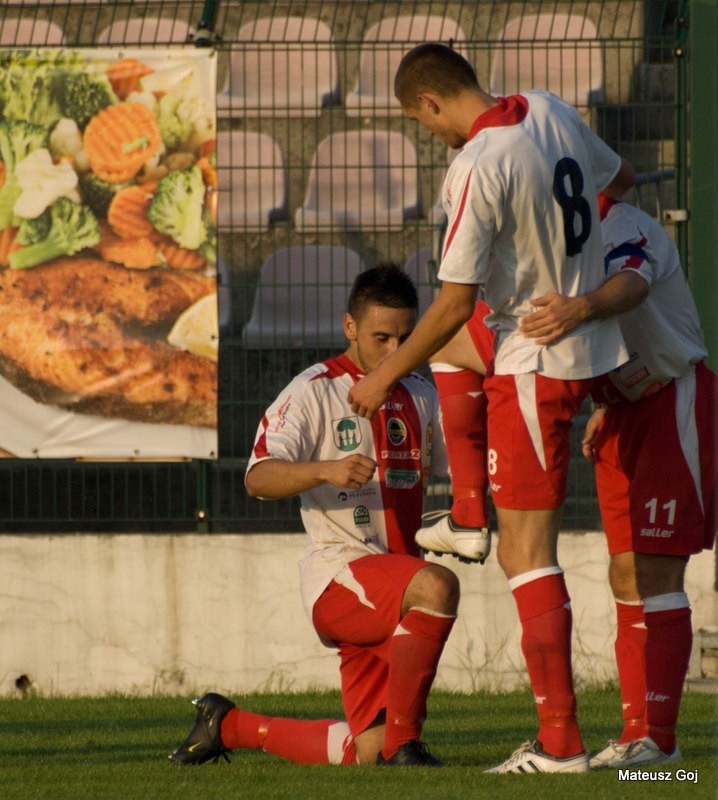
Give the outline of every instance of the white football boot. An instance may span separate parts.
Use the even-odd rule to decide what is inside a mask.
[[[423,515],[423,521],[439,520],[435,524],[420,528],[415,535],[415,541],[421,549],[438,555],[451,554],[463,562],[483,564],[491,551],[491,535],[488,528],[468,528],[457,525],[451,518],[450,511],[442,510],[427,513]]]
[[[522,745],[504,762],[484,772],[489,773],[501,774],[514,773],[522,774],[543,773],[581,773],[589,771],[589,762],[587,753],[583,752],[577,755],[564,758],[555,757],[544,752],[537,741],[527,741]]]
[[[660,763],[676,763],[681,760],[681,753],[678,747],[670,754],[662,751],[650,737],[644,737],[627,743],[619,744],[610,741],[608,746],[591,758],[590,763],[591,768],[622,768],[649,765]]]

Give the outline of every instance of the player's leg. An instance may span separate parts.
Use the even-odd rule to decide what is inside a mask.
[[[444,644],[454,623],[459,591],[456,576],[449,570],[412,557],[392,554],[365,557],[352,562],[338,575],[314,606],[314,625],[325,640],[340,641],[342,695],[347,721],[358,745],[360,762],[375,760],[382,764],[433,765],[437,763],[420,741],[421,729],[426,712],[426,700]],[[371,737],[362,735],[376,722],[383,710],[388,721],[381,747],[374,753],[370,753]]]
[[[194,726],[185,740],[169,758],[177,765],[198,765],[227,756],[230,751],[243,748],[262,750],[301,764],[351,764],[357,762],[357,751],[347,723],[342,720],[302,720],[257,714],[237,707],[230,699],[215,693],[208,693],[194,702],[197,710]]]
[[[494,376],[486,383],[489,400],[489,469],[499,525],[498,560],[509,581],[522,627],[522,648],[535,697],[539,728],[536,741],[518,750],[505,762],[492,770],[498,772],[562,771],[586,771],[588,761],[578,727],[571,664],[571,607],[563,573],[557,561],[557,543],[570,456],[568,435],[571,422],[588,390],[588,383],[553,381],[534,375],[520,376]]]
[[[423,549],[440,554],[450,553],[468,561],[484,561],[490,548],[487,502],[488,491],[486,421],[486,399],[483,387],[485,375],[493,359],[493,333],[484,326],[483,319],[490,310],[481,300],[476,305],[474,316],[445,346],[432,357],[430,364],[442,411],[442,427],[447,449],[452,487],[453,502],[449,514],[427,514],[427,522],[438,516],[438,521],[424,527],[417,533],[416,541]]]

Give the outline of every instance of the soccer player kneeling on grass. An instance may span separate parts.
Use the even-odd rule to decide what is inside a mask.
[[[451,570],[421,560],[413,537],[421,524],[425,480],[430,471],[445,475],[447,468],[436,394],[430,382],[413,373],[396,384],[387,401],[371,421],[353,414],[347,399],[350,388],[398,348],[415,327],[418,303],[416,289],[407,275],[394,265],[382,265],[359,274],[350,295],[343,328],[350,345],[343,354],[311,367],[295,378],[270,407],[260,424],[245,478],[248,494],[265,499],[301,496],[301,515],[309,540],[307,554],[300,566],[302,599],[321,641],[339,650],[345,720],[300,720],[270,717],[241,709],[225,697],[211,692],[195,702],[198,711],[192,732],[170,758],[176,765],[199,764],[220,758],[236,748],[259,748],[298,763],[318,763],[441,766],[420,739],[428,696],[443,648],[455,621],[459,597],[459,582]]]

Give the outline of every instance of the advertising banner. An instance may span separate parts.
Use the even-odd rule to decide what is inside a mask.
[[[218,329],[216,267],[216,135],[215,116],[216,52],[187,48],[97,49],[4,49],[0,49],[0,447],[8,458],[216,458]]]

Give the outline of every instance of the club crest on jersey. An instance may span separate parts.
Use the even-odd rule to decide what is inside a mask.
[[[399,446],[406,440],[407,434],[407,429],[405,424],[400,418],[392,417],[387,420],[387,432],[389,440],[394,446]]]
[[[351,451],[357,448],[360,444],[362,440],[361,430],[357,416],[351,416],[332,421],[334,436],[334,441],[337,448],[345,452]]]
[[[354,508],[353,513],[354,526],[361,527],[370,525],[370,513],[366,506],[361,505]]]

